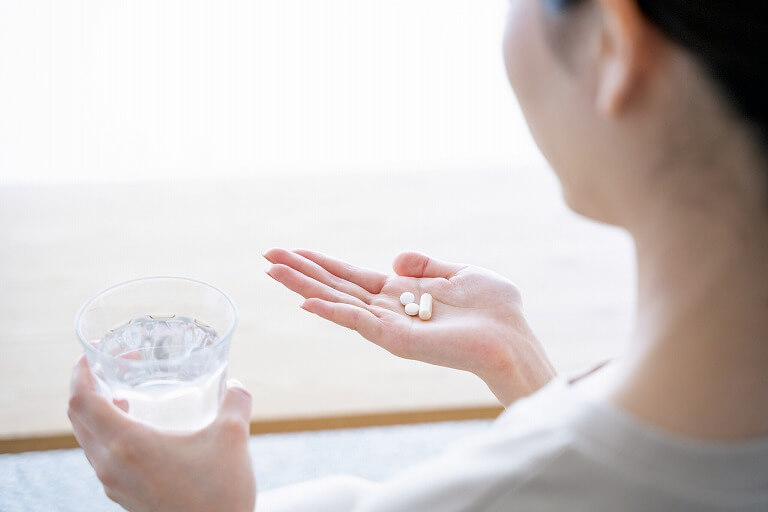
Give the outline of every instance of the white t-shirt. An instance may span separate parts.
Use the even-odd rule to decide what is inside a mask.
[[[559,377],[537,393],[514,404],[497,419],[488,431],[458,444],[440,456],[415,466],[382,483],[374,483],[351,477],[332,477],[270,491],[258,496],[257,512],[454,512],[479,511],[592,512],[605,511],[648,512],[665,511],[706,512],[713,511],[768,512],[768,439],[734,443],[709,443],[675,437],[640,422],[607,402],[592,398]]]

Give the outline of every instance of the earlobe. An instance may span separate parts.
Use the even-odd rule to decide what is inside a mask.
[[[603,20],[598,70],[598,80],[596,100],[596,108],[601,115],[608,117],[618,117],[630,101],[642,74],[642,56],[648,49],[643,47],[646,27],[642,14],[639,10],[635,0],[599,0]]]

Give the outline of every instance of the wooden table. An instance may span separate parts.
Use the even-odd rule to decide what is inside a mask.
[[[208,281],[230,293],[242,314],[232,347],[230,373],[254,392],[253,432],[261,432],[496,416],[501,409],[484,384],[472,375],[396,358],[350,332],[329,324],[298,309],[301,300],[265,276],[261,252],[271,246],[315,248],[365,266],[386,270],[399,250],[417,249],[450,261],[470,262],[489,267],[513,279],[522,288],[529,319],[560,369],[576,368],[614,352],[628,336],[634,284],[630,241],[623,233],[581,220],[566,210],[553,177],[544,168],[482,172],[259,177],[249,181],[70,184],[38,186],[0,186],[0,351],[0,452],[74,446],[66,411],[70,369],[81,350],[73,335],[73,319],[79,305],[90,295],[111,284],[144,275],[183,275]]]

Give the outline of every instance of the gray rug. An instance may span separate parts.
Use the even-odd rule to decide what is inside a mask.
[[[384,479],[402,469],[436,454],[457,440],[482,431],[490,425],[489,421],[468,421],[413,425],[256,436],[251,439],[250,446],[260,490],[266,490],[289,484],[332,474],[351,474],[374,480]],[[87,512],[91,511],[106,512],[123,510],[105,497],[101,485],[80,449],[0,455],[0,512]]]

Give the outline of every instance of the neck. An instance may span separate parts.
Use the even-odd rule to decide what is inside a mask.
[[[711,183],[699,183],[697,190],[718,190],[711,198],[695,197],[696,192],[670,184],[654,195],[653,203],[644,205],[638,223],[628,227],[635,239],[638,270],[637,322],[630,356],[623,366],[624,373],[614,397],[621,406],[662,427],[682,434],[705,439],[729,440],[768,436],[768,305],[768,209],[761,188],[741,185],[731,178],[710,189]]]

